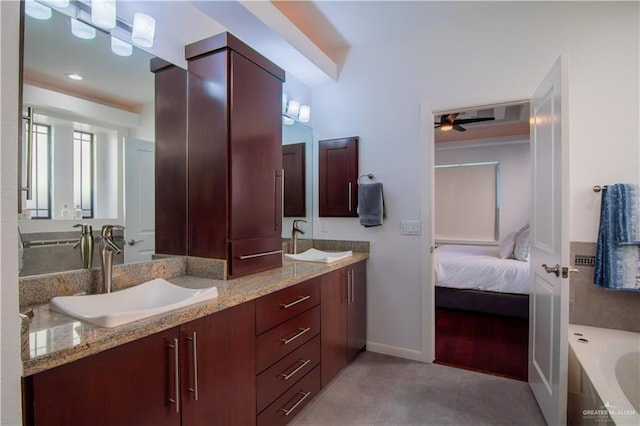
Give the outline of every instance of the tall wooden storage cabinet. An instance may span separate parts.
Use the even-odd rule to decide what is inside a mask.
[[[236,277],[281,266],[282,262],[282,148],[281,112],[283,71],[229,33],[224,33],[187,46],[185,50],[188,63],[188,197],[187,228],[188,255],[200,257],[227,259],[229,277]]]

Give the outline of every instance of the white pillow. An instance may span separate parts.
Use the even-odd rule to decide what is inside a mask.
[[[513,256],[516,260],[525,261],[529,261],[530,247],[530,241],[529,224],[528,224],[520,230],[517,235],[515,241]]]
[[[499,252],[499,258],[504,259],[512,258],[514,250],[516,235],[517,237],[517,232],[512,232],[505,237],[500,245]]]

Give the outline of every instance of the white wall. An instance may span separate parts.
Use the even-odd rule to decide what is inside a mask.
[[[369,345],[409,357],[418,355],[424,344],[421,340],[421,278],[422,251],[430,244],[424,222],[422,237],[401,236],[398,223],[404,219],[417,219],[422,216],[421,205],[427,195],[420,193],[419,182],[429,159],[421,155],[420,114],[428,114],[424,110],[439,111],[529,98],[560,54],[567,55],[569,66],[569,130],[571,143],[570,202],[572,215],[570,235],[572,240],[595,241],[599,201],[590,190],[593,184],[638,180],[639,158],[639,44],[638,3],[584,2],[503,2],[500,8],[470,16],[455,16],[436,27],[423,28],[402,39],[390,38],[372,45],[351,48],[338,81],[313,89],[314,140],[356,135],[360,136],[360,173],[372,172],[384,185],[387,219],[382,227],[364,229],[355,219],[319,219],[315,210],[314,238],[371,240],[371,258],[369,262],[368,325]],[[613,126],[607,116],[627,125]]]
[[[435,165],[481,162],[500,162],[500,170],[501,205],[500,212],[500,241],[511,232],[517,231],[529,221],[531,192],[530,181],[530,157],[528,140],[519,143],[501,144],[493,144],[486,142],[473,145],[464,143],[461,147],[452,147],[453,143],[442,144],[442,148],[436,147],[435,160]]]
[[[18,317],[18,270],[17,247],[17,143],[11,143],[18,140],[19,111],[18,106],[18,77],[19,17],[19,2],[0,1],[0,76],[0,141],[0,234],[0,339],[1,343],[0,348],[0,424],[10,426],[21,424],[21,407],[20,378],[22,369],[20,357],[20,323]]]

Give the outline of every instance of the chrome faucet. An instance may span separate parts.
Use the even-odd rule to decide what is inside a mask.
[[[81,236],[79,240],[74,244],[73,248],[75,249],[79,246],[80,247],[82,264],[84,269],[92,269],[93,263],[94,240],[92,226],[87,224],[77,224],[72,226],[75,228],[81,227]]]
[[[119,254],[123,251],[115,242],[113,239],[113,229],[125,230],[124,226],[114,225],[103,225],[101,233],[101,245],[102,273],[102,293],[110,293],[112,290],[112,274],[113,258],[114,254]]]
[[[298,234],[305,234],[305,231],[304,231],[298,227],[298,223],[300,222],[307,223],[307,220],[298,219],[293,221],[292,228],[292,254],[297,254],[297,246]]]

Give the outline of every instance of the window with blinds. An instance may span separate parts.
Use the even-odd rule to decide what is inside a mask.
[[[467,243],[482,242],[496,242],[499,238],[500,180],[499,163],[495,162],[485,163],[452,164],[435,166],[435,237],[437,242],[463,242]]]

